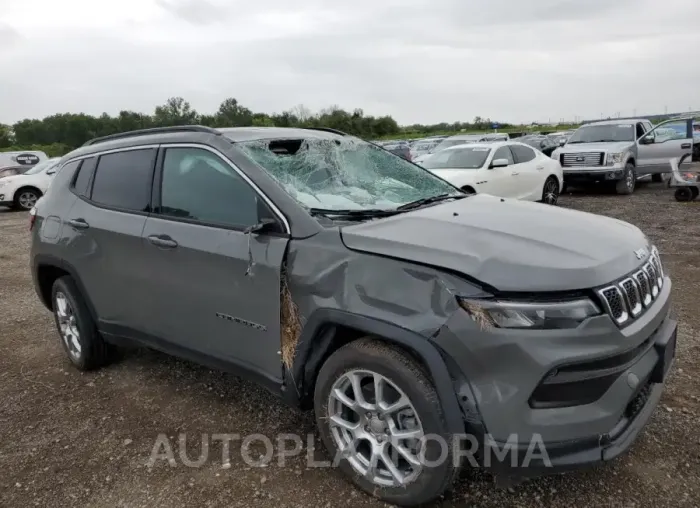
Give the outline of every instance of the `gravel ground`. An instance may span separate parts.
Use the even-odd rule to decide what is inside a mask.
[[[127,352],[122,360],[98,372],[83,374],[72,368],[61,349],[50,313],[42,307],[32,289],[28,263],[27,214],[0,210],[0,450],[0,507],[43,506],[135,507],[140,506],[387,506],[358,492],[333,469],[307,467],[306,451],[280,467],[276,459],[265,468],[247,466],[240,453],[240,441],[231,445],[231,468],[222,467],[220,447],[211,446],[209,458],[201,467],[185,467],[178,454],[177,435],[187,432],[191,460],[201,449],[197,439],[216,433],[263,434],[274,440],[279,433],[313,434],[312,416],[290,410],[256,385],[148,350]],[[651,183],[628,197],[605,194],[563,196],[562,206],[603,214],[629,221],[642,228],[660,248],[666,268],[673,276],[675,305],[681,324],[676,365],[658,410],[629,453],[610,464],[590,470],[534,480],[510,490],[497,489],[489,475],[467,472],[459,481],[453,495],[438,506],[504,507],[568,506],[700,506],[700,335],[700,316],[695,306],[700,284],[700,203],[676,204],[670,191]],[[146,467],[158,436],[163,433],[173,445],[177,467],[160,460],[151,468]]]

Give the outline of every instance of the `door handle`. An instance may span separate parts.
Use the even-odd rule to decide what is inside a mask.
[[[79,218],[75,219],[72,219],[68,220],[68,224],[77,229],[87,229],[89,228],[89,224],[83,219]]]
[[[519,172],[512,172],[512,176],[515,176],[519,174]]]
[[[148,237],[148,241],[152,244],[158,247],[163,248],[174,248],[178,246],[177,242],[168,236],[152,235]]]
[[[536,169],[539,170],[544,170],[544,166],[537,166]]]
[[[692,144],[690,143],[683,143],[682,145],[681,143],[681,148],[684,149],[688,149],[692,147]]]

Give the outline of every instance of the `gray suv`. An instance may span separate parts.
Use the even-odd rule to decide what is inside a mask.
[[[657,406],[674,355],[677,323],[670,314],[671,280],[665,275],[658,252],[638,228],[615,219],[486,195],[469,196],[423,169],[372,144],[340,132],[323,129],[243,128],[220,129],[192,126],[138,131],[96,139],[65,156],[50,188],[31,213],[31,267],[38,297],[53,314],[67,358],[79,369],[94,369],[109,361],[116,346],[140,344],[252,378],[293,406],[313,410],[321,437],[341,470],[361,489],[393,504],[418,505],[445,493],[464,464],[488,467],[500,478],[522,478],[608,461],[628,449]],[[531,454],[533,441],[544,447]]]

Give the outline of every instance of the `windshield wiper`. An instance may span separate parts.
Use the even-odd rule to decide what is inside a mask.
[[[384,217],[388,217],[401,213],[395,210],[375,209],[334,209],[314,208],[310,208],[308,212],[312,215],[320,215],[328,217],[338,217],[361,220],[362,219]]]
[[[465,194],[449,194],[440,194],[432,197],[424,198],[411,202],[407,203],[396,208],[396,210],[403,211],[417,208],[421,206],[442,201],[449,199],[462,199],[468,196]]]

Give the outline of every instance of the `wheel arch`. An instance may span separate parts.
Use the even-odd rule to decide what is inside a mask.
[[[44,195],[44,194],[39,188],[34,185],[24,185],[16,189],[13,195],[13,202],[22,190],[32,190],[37,192],[39,196],[40,197]]]
[[[447,364],[436,345],[428,338],[390,322],[333,309],[319,309],[312,314],[303,329],[298,345],[292,373],[284,383],[293,385],[284,387],[288,397],[296,398],[294,404],[306,409],[310,407],[319,370],[327,358],[341,346],[358,339],[369,336],[396,346],[405,351],[421,364],[432,381],[438,394],[450,432],[456,434],[465,433],[465,421],[457,396],[454,382]]]
[[[76,268],[68,262],[54,256],[43,254],[39,254],[34,257],[33,264],[34,282],[36,291],[41,301],[47,309],[53,310],[51,298],[51,292],[54,281],[63,276],[70,276],[75,283],[93,319],[97,323],[97,314],[88,294],[84,286]]]

